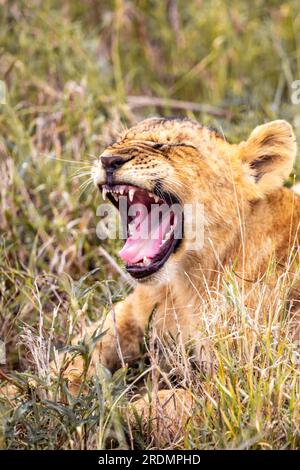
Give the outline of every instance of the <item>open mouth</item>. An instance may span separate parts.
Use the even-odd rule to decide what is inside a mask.
[[[158,271],[165,263],[169,257],[178,247],[182,237],[183,217],[178,198],[174,195],[170,193],[165,193],[158,188],[152,193],[143,188],[125,184],[99,186],[105,201],[106,196],[120,212],[121,219],[126,240],[125,244],[119,253],[119,255],[125,263],[126,269],[135,279],[142,279],[147,277]]]

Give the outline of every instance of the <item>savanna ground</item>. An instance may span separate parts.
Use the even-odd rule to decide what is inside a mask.
[[[212,371],[199,370],[181,348],[166,355],[164,368],[158,360],[153,340],[143,344],[143,359],[133,368],[119,370],[113,375],[99,366],[96,376],[87,383],[87,390],[76,398],[70,395],[63,378],[49,380],[49,362],[56,348],[69,345],[75,335],[108,310],[111,302],[122,298],[131,289],[110,258],[119,263],[116,253],[120,244],[114,241],[100,242],[96,235],[96,208],[100,201],[99,193],[87,182],[90,165],[121,128],[153,114],[189,116],[217,129],[232,141],[245,138],[253,127],[268,120],[284,118],[291,122],[300,142],[300,106],[291,103],[292,82],[300,77],[300,16],[298,0],[285,2],[255,0],[251,2],[216,0],[125,1],[121,0],[56,1],[52,0],[12,1],[0,0],[0,79],[7,85],[6,101],[0,105],[0,338],[6,343],[6,364],[0,367],[1,383],[11,382],[19,387],[18,397],[0,400],[0,448],[55,449],[153,448],[206,449],[234,448],[249,449],[296,449],[300,447],[299,367],[294,347],[284,334],[275,334],[279,327],[284,331],[283,309],[284,278],[278,282],[278,301],[266,321],[258,322],[260,300],[254,320],[248,314],[231,272],[220,290],[218,304],[210,306],[202,332],[218,364]],[[188,424],[178,435],[166,437],[149,421],[147,430],[129,421],[129,402],[141,389],[155,392],[163,381],[165,387],[185,386],[195,396],[194,413]],[[83,355],[87,366],[93,342],[85,336],[84,342],[69,352]],[[294,170],[300,177],[300,166]]]

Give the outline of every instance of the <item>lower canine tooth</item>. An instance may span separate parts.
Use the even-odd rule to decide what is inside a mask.
[[[135,226],[133,222],[132,224],[129,224],[128,227],[128,233],[130,236],[134,234],[134,230]]]
[[[151,261],[150,260],[150,259],[145,256],[143,259],[143,263],[146,265],[149,265]]]

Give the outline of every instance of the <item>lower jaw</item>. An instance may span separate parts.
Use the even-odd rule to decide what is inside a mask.
[[[135,279],[139,281],[145,281],[155,274],[164,266],[168,259],[178,248],[181,242],[181,239],[173,239],[167,252],[161,259],[156,259],[154,258],[152,262],[147,266],[135,265],[126,265],[126,269],[129,274]]]

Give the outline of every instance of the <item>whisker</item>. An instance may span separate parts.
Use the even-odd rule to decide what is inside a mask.
[[[78,178],[84,177],[90,175],[90,171],[88,172],[81,173],[75,174],[73,174],[71,178],[73,179]]]
[[[77,165],[76,164],[89,166],[91,165],[90,162],[89,162],[82,160],[70,160],[58,158],[51,156],[46,155],[45,157],[50,160],[67,163],[73,164]]]
[[[81,184],[77,190],[78,191],[82,190],[81,191],[79,195],[79,198],[83,195],[86,190],[92,186],[93,189],[97,189],[92,185],[92,181],[90,180],[87,181]]]
[[[89,179],[85,181],[82,183],[81,184],[79,187],[80,190],[81,188],[87,186],[93,182],[92,178],[89,178]]]

